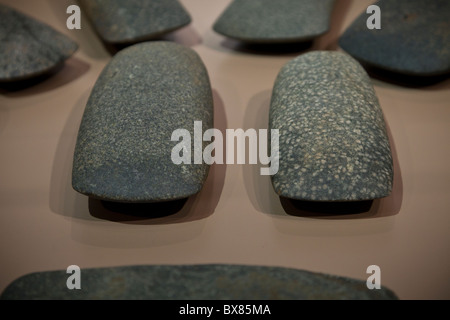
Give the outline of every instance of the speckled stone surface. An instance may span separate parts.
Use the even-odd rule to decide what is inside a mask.
[[[340,47],[360,61],[372,66],[406,75],[429,76],[440,75],[450,73],[450,1],[446,0],[427,1],[421,0],[402,0],[390,1],[382,0],[374,4],[379,5],[381,12],[381,29],[368,30],[366,23],[369,15],[363,12],[344,33],[339,40]]]
[[[111,201],[136,202],[146,202],[172,200],[188,197],[199,192],[208,174],[209,166],[205,164],[174,164],[171,159],[171,152],[178,142],[171,141],[172,132],[177,129],[185,129],[190,132],[192,140],[192,159],[194,155],[194,121],[203,121],[203,131],[213,127],[213,103],[212,92],[207,71],[199,55],[191,49],[175,43],[163,41],[156,41],[137,44],[120,51],[105,68],[97,80],[87,103],[79,130],[73,161],[72,185],[75,190],[90,197]]]
[[[87,15],[100,36],[106,42],[115,44],[134,43],[150,40],[168,33],[185,26],[191,22],[191,18],[189,14],[178,0],[79,0],[82,9]]]
[[[388,196],[392,190],[393,172],[392,157],[383,114],[373,87],[367,74],[358,62],[345,53],[326,51],[312,51],[296,58],[287,63],[281,70],[274,85],[269,116],[269,127],[280,131],[279,148],[279,172],[272,177],[273,186],[278,195],[293,199],[313,201],[352,201],[369,200]]]
[[[334,0],[280,0],[276,1],[270,0],[234,0],[225,10],[215,22],[212,28],[219,34],[246,42],[255,43],[283,43],[296,42],[310,40],[325,33],[329,30],[329,22],[331,14],[333,8]]]
[[[78,45],[69,38],[47,25],[10,7],[0,4],[0,82],[9,82],[29,79],[46,73],[58,67],[78,49]]]
[[[396,294],[391,290],[383,286],[379,289],[368,289],[365,281],[350,278],[280,267],[276,267],[233,265],[181,265],[131,266],[89,269],[82,269],[80,274],[81,284],[81,290],[69,290],[65,284],[70,275],[65,270],[34,273],[26,275],[12,282],[3,292],[1,298],[5,300],[94,300],[98,299],[109,300],[288,300],[398,300]]]

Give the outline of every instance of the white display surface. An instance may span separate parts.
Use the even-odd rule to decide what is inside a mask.
[[[72,158],[79,125],[90,92],[104,66],[113,58],[94,32],[86,17],[82,15],[82,30],[68,30],[66,7],[77,2],[68,0],[0,0],[1,4],[6,4],[49,24],[79,43],[79,49],[54,76],[34,86],[18,91],[1,91],[0,100],[0,291],[17,278],[29,273],[62,269],[74,264],[84,268],[150,264],[206,264],[215,263],[280,266],[367,280],[367,266],[378,265],[381,269],[381,284],[393,290],[400,299],[450,299],[450,147],[450,79],[426,86],[413,88],[372,78],[388,126],[394,159],[395,176],[392,195],[374,202],[369,212],[352,215],[322,216],[293,216],[286,213],[272,188],[269,177],[259,175],[259,165],[213,165],[202,192],[189,200],[181,211],[171,216],[152,219],[133,219],[101,209],[98,202],[76,192],[71,187]],[[203,59],[209,73],[215,101],[215,127],[220,130],[231,129],[266,128],[272,87],[280,68],[291,59],[310,50],[339,50],[336,39],[373,1],[337,0],[330,32],[317,39],[309,49],[296,52],[259,52],[246,49],[237,42],[216,34],[211,27],[230,0],[183,0],[183,4],[193,18],[190,25],[165,38],[190,47]]]

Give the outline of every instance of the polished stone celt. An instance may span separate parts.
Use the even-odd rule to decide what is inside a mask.
[[[360,64],[350,56],[342,52],[324,51],[311,51],[292,60],[282,67],[275,82],[272,95],[269,119],[270,128],[279,130],[279,172],[272,176],[272,184],[277,194],[286,198],[309,201],[360,201],[386,197],[391,193],[393,178],[393,161],[383,113],[370,79]]]
[[[10,82],[30,79],[47,73],[54,70],[63,64],[66,59],[73,55],[78,48],[77,43],[58,31],[46,24],[30,16],[24,14],[10,7],[0,4],[0,82]]]
[[[319,1],[313,0],[234,0],[219,17],[213,25],[213,29],[219,34],[246,42],[255,43],[284,43],[304,41],[310,40],[323,34],[329,30],[330,18],[333,7],[334,0],[323,0]]]
[[[90,197],[110,201],[133,202],[149,202],[182,199],[197,193],[201,190],[210,168],[203,162],[199,164],[189,163],[175,164],[172,160],[172,151],[179,142],[171,140],[173,132],[178,129],[187,130],[194,140],[194,121],[202,121],[203,131],[213,127],[213,98],[208,73],[199,55],[190,48],[169,41],[157,41],[140,43],[119,51],[101,73],[89,97],[80,126],[73,161],[72,185],[75,190]],[[194,143],[192,143],[191,153],[194,158]]]
[[[365,281],[345,277],[288,268],[244,265],[207,264],[203,265],[147,265],[80,269],[80,289],[69,290],[66,283],[71,275],[64,270],[31,273],[16,279],[4,290],[1,296],[3,300],[149,300],[337,300],[399,300],[392,290],[383,286],[379,289],[369,289]],[[75,286],[76,280],[71,278],[68,283]]]
[[[367,20],[370,16],[364,12],[349,26],[339,40],[340,47],[360,61],[370,66],[406,75],[421,76],[432,76],[450,73],[450,1],[446,0],[425,1],[421,0],[404,0],[390,1],[382,0],[375,3],[381,10],[381,29],[375,29],[371,30],[367,28]]]
[[[106,42],[116,44],[120,44],[135,43],[153,39],[161,36],[183,27],[191,23],[191,16],[178,0],[80,0],[81,8],[87,15],[101,38]]]

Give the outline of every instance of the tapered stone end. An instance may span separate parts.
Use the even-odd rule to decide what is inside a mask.
[[[191,18],[189,14],[178,0],[114,0],[80,0],[83,10],[87,15],[100,36],[105,42],[115,44],[129,44],[151,40],[181,28],[191,23]]]
[[[266,0],[237,0],[232,2],[215,22],[212,28],[219,34],[245,42],[252,43],[287,43],[305,41],[310,40],[323,34],[329,30],[329,22],[331,14],[333,8],[334,0],[324,0],[320,1],[310,0],[282,0],[278,1]]]
[[[371,15],[365,12],[360,15],[343,34],[339,40],[339,46],[361,62],[373,67],[401,74],[415,76],[438,76],[450,73],[450,2],[446,0],[427,1],[419,0],[406,0],[390,1],[382,0],[375,3],[380,9],[379,19],[381,29],[368,29],[367,22]]]
[[[31,79],[48,73],[54,70],[63,64],[69,57],[73,55],[78,48],[78,44],[66,36],[44,23],[39,21],[5,5],[0,5],[0,82],[12,82]]]

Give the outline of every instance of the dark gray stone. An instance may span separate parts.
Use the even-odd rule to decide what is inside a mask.
[[[1,298],[5,300],[148,300],[399,300],[394,292],[385,287],[375,290],[368,289],[365,281],[344,277],[287,268],[276,267],[233,265],[159,265],[154,266],[133,266],[86,269],[81,269],[81,290],[69,290],[65,284],[70,275],[65,270],[34,273],[26,275],[12,282],[3,292]]]
[[[78,49],[78,45],[66,36],[47,25],[12,8],[0,4],[0,82],[10,82],[24,80],[45,74],[57,68]]]
[[[280,196],[292,199],[311,201],[357,201],[370,200],[388,196],[392,190],[393,166],[390,145],[381,108],[369,77],[359,63],[346,53],[326,51],[313,51],[300,56],[287,63],[281,70],[274,85],[269,118],[271,129],[280,129],[279,152],[279,172],[272,177],[273,188]]]
[[[435,76],[450,73],[450,1],[446,0],[425,1],[421,0],[400,0],[390,1],[382,0],[374,4],[379,5],[381,12],[381,29],[368,30],[366,23],[369,15],[363,12],[344,33],[339,40],[340,47],[360,61],[371,66],[406,75],[425,76]]]
[[[226,9],[213,25],[213,29],[218,33],[231,38],[246,42],[255,43],[284,43],[305,41],[310,40],[323,34],[329,30],[329,22],[331,14],[333,8],[334,0],[280,0],[276,1],[270,0],[234,0]]]
[[[79,0],[83,10],[87,15],[100,36],[106,43],[119,44],[135,43],[153,39],[185,26],[191,22],[191,18],[189,14],[178,0]]]
[[[191,49],[175,43],[163,41],[156,41],[137,44],[120,51],[105,68],[96,83],[89,98],[80,127],[74,156],[72,185],[75,190],[90,197],[111,201],[136,202],[149,202],[182,199],[198,193],[201,189],[209,171],[209,166],[205,164],[174,164],[171,159],[172,149],[179,143],[170,140],[175,129],[187,129],[194,139],[194,121],[203,121],[203,131],[213,127],[213,98],[207,71],[201,59],[196,52]],[[194,143],[192,143],[192,158],[194,155]]]

